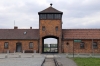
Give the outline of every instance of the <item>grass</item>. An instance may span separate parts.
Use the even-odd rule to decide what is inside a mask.
[[[51,49],[49,48],[44,48],[44,52],[48,52],[46,51]]]
[[[78,66],[100,66],[100,58],[74,58],[73,60],[75,61]]]

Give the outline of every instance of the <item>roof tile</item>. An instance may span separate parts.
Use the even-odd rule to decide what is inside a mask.
[[[60,11],[50,6],[50,7],[47,8],[42,11],[38,12],[39,13],[64,13]]]
[[[100,29],[63,29],[63,38],[66,39],[74,39],[72,38],[77,39],[100,39]]]
[[[0,39],[39,39],[39,30],[37,29],[0,29]],[[23,33],[26,32],[26,34]]]

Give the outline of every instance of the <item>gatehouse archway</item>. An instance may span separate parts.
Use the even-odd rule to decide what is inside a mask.
[[[54,36],[46,36],[42,38],[42,53],[58,53],[59,49],[58,51],[59,38]]]

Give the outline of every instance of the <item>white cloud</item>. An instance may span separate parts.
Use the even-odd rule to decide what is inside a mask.
[[[14,19],[16,23],[16,25],[20,28],[27,28],[31,26],[34,28],[39,28],[39,23],[38,12],[45,9],[46,8],[48,8],[50,3],[53,3],[53,7],[63,12],[64,12],[63,17],[63,28],[100,28],[98,24],[100,24],[100,18],[99,20],[100,16],[99,17],[100,13],[100,6],[99,8],[100,4],[99,5],[100,1],[100,0],[68,0],[70,1],[66,0],[41,0],[43,1],[37,0],[10,0],[11,1],[7,0],[0,0],[0,21],[1,25],[0,23],[0,28],[13,28],[14,24]]]

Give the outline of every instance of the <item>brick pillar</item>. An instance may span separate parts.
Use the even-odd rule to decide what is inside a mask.
[[[58,50],[59,48],[59,53],[61,53],[61,38],[59,38],[59,45]]]

